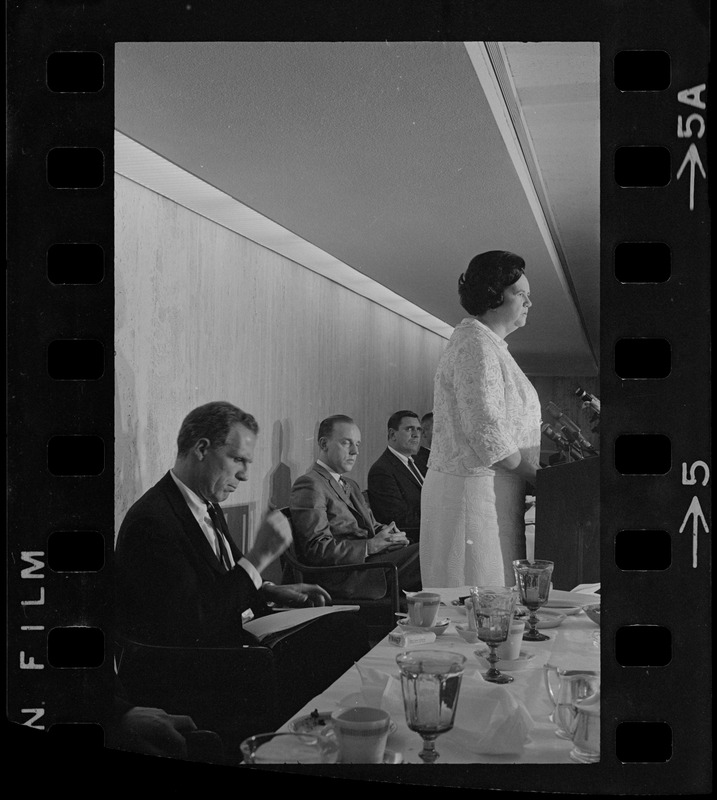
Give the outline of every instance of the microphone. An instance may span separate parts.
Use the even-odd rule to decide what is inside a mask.
[[[582,451],[595,455],[599,453],[582,434],[580,427],[571,419],[565,415],[552,401],[548,403],[547,409],[553,418],[562,425],[561,433],[572,443],[576,444]]]
[[[566,453],[576,458],[581,459],[583,458],[583,454],[577,446],[571,442],[561,433],[557,431],[550,425],[545,422],[541,424],[541,432],[558,445],[558,447]]]
[[[570,447],[570,443],[565,436],[555,430],[550,424],[543,422],[541,425],[541,432],[554,442],[562,449],[567,449]]]
[[[589,406],[598,415],[600,414],[601,406],[598,398],[580,387],[575,390],[575,395],[579,397],[584,406]]]

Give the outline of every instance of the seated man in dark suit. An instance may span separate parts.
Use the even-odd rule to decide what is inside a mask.
[[[279,511],[268,512],[260,524],[251,550],[244,556],[232,541],[219,503],[227,499],[248,474],[259,428],[253,417],[228,403],[210,403],[191,412],[184,421],[178,437],[178,452],[174,467],[128,510],[120,528],[116,549],[118,604],[122,629],[130,636],[151,644],[226,646],[256,640],[242,631],[242,614],[253,606],[255,613],[267,610],[266,601],[288,605],[303,605],[309,598],[320,606],[331,599],[319,586],[302,585],[278,586],[262,581],[261,574],[291,543],[291,526]]]
[[[427,412],[421,419],[421,434],[420,447],[414,458],[415,462],[425,477],[428,467],[428,460],[430,453],[432,439],[433,419],[433,412]]]
[[[413,459],[419,448],[421,426],[417,414],[408,410],[402,410],[393,414],[388,421],[388,447],[371,467],[368,474],[368,491],[370,506],[377,520],[381,522],[393,521],[414,542],[418,541],[420,526],[421,492],[425,471],[419,469]]]
[[[321,587],[309,584],[277,585],[262,580],[261,574],[291,543],[291,528],[283,513],[276,511],[265,514],[248,553],[242,554],[232,540],[219,503],[227,499],[242,480],[246,482],[259,428],[253,417],[230,403],[213,401],[192,411],[183,421],[177,440],[178,450],[174,467],[129,509],[120,528],[116,546],[116,604],[120,632],[125,638],[149,645],[230,648],[259,641],[242,627],[242,619],[250,609],[255,614],[271,613],[267,604],[294,605],[331,605],[330,595]],[[353,658],[368,649],[365,631],[352,612],[339,612],[313,621],[277,641],[275,652],[286,653],[285,663],[277,666],[302,687],[313,682],[301,677],[302,666],[320,683],[323,676],[335,680],[350,664],[351,654],[338,651],[354,649]],[[335,648],[334,667],[341,656],[349,665],[325,671],[326,648]],[[358,650],[343,633],[350,630],[359,641]],[[324,685],[303,701],[308,702]],[[302,694],[294,683],[294,695]],[[315,646],[325,639],[325,646]]]
[[[410,592],[421,588],[417,545],[411,543],[393,521],[383,525],[377,523],[356,482],[343,476],[353,468],[359,452],[360,432],[352,418],[342,415],[335,415],[322,421],[317,432],[320,457],[307,473],[296,480],[292,488],[290,505],[297,556],[304,564],[316,566],[362,563],[367,560],[390,561],[398,565],[400,586]],[[341,573],[321,578],[326,589],[340,591],[341,596],[372,599],[383,597],[387,590],[384,574],[379,569],[354,573]]]

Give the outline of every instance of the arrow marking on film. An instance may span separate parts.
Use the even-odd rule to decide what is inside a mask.
[[[691,516],[693,517],[692,524],[693,548],[693,568],[697,568],[697,539],[698,529],[700,520],[705,529],[705,532],[709,533],[709,529],[707,523],[697,496],[694,496],[678,533],[682,533],[685,529]]]
[[[687,164],[690,163],[690,210],[694,210],[694,195],[695,173],[696,166],[699,167],[702,177],[706,179],[706,174],[700,159],[696,144],[692,143],[689,148],[675,178],[679,180]]]

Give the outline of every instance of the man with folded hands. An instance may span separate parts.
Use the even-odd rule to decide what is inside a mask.
[[[200,648],[234,648],[247,644],[258,644],[256,637],[243,630],[243,617],[272,613],[269,605],[332,605],[327,590],[312,584],[275,585],[262,579],[261,574],[291,543],[291,527],[281,511],[268,512],[262,519],[249,552],[242,554],[233,541],[220,506],[247,477],[258,434],[258,425],[254,417],[228,402],[210,402],[191,411],[182,423],[177,442],[177,454],[174,466],[129,509],[121,525],[116,544],[116,604],[120,632],[126,639],[148,645]],[[296,629],[271,635],[260,643],[273,649],[286,691],[285,701],[310,686],[308,700],[335,679],[369,648],[365,629],[354,612],[337,612],[311,621]],[[146,675],[144,679],[160,690],[163,676]],[[300,685],[292,687],[292,674]],[[227,686],[233,677],[226,675]]]
[[[291,490],[290,508],[296,552],[299,561],[309,566],[323,566],[362,563],[368,561],[389,561],[397,564],[400,587],[408,591],[421,590],[418,545],[412,544],[393,521],[379,525],[365,500],[357,483],[345,475],[354,467],[358,456],[361,434],[353,419],[344,415],[335,415],[320,422],[318,433],[319,457],[306,474],[296,480]],[[320,581],[323,586],[345,598],[379,599],[387,593],[385,574],[380,570],[366,570],[358,572],[335,573],[321,577]]]

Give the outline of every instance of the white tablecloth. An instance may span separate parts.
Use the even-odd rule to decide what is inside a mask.
[[[534,722],[529,741],[521,755],[474,755],[467,757],[463,749],[451,748],[450,733],[439,736],[436,743],[441,763],[575,763],[568,757],[573,742],[555,736],[555,725],[548,719],[553,708],[544,686],[543,665],[549,663],[571,669],[599,670],[599,648],[593,643],[593,633],[600,629],[581,612],[567,617],[560,627],[543,630],[551,638],[543,642],[523,642],[523,650],[535,655],[525,670],[509,672],[515,680],[506,686],[526,707]],[[362,685],[358,670],[353,667],[320,695],[315,698],[296,714],[294,718],[304,716],[316,709],[320,712],[335,710],[346,696],[361,691]],[[393,716],[398,729],[387,740],[387,748],[402,754],[404,763],[422,763],[418,756],[422,743],[419,735],[409,730],[402,714]],[[395,656],[403,650],[384,639],[360,660],[360,664],[399,677]],[[480,665],[473,652],[483,644],[466,644],[452,625],[433,643],[419,648],[455,650],[468,658],[466,665]],[[465,613],[450,603],[452,599],[470,594],[467,586],[449,589],[424,589],[441,593],[443,604],[439,613],[440,618],[448,617],[453,622],[466,623]],[[288,730],[288,721],[280,730]]]

